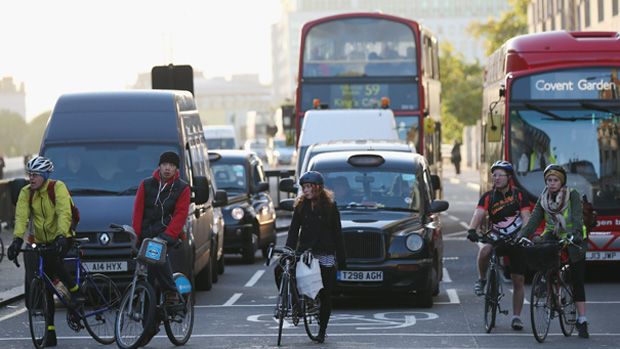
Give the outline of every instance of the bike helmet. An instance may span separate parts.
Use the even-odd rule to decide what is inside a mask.
[[[512,174],[514,171],[513,167],[511,163],[503,160],[497,160],[491,167],[491,173],[493,173],[495,169],[502,169],[508,173],[506,174]]]
[[[301,176],[299,180],[300,185],[306,184],[307,183],[314,184],[322,186],[324,185],[324,179],[321,173],[320,173],[316,171],[308,171]]]
[[[50,173],[54,171],[54,166],[52,162],[48,158],[41,156],[37,156],[32,159],[28,161],[26,168],[27,172],[29,172],[41,174]]]
[[[549,164],[545,169],[543,175],[544,173],[544,175],[545,182],[548,176],[553,175],[557,176],[560,180],[563,187],[566,183],[566,171],[562,166],[554,164]]]

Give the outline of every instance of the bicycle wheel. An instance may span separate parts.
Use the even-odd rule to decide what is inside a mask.
[[[304,296],[303,309],[303,314],[304,326],[307,334],[309,338],[313,341],[317,339],[320,328],[320,320],[319,316],[320,310],[320,299],[318,295],[315,299],[311,299],[308,297]]]
[[[81,290],[86,299],[83,310],[84,325],[89,334],[98,342],[104,344],[111,344],[115,342],[115,320],[117,308],[121,297],[120,291],[117,286],[110,277],[102,274],[85,274],[85,279],[81,286]]]
[[[29,301],[28,315],[29,317],[29,324],[31,336],[34,346],[38,349],[44,348],[47,337],[47,329],[49,324],[48,313],[48,296],[45,283],[40,277],[35,277],[31,282],[28,295]]]
[[[1,263],[4,257],[5,253],[4,245],[2,239],[0,239],[0,261]],[[1,232],[1,227],[0,230]]]
[[[188,292],[180,295],[182,300],[179,304],[165,307],[164,325],[166,333],[171,343],[178,346],[183,345],[190,339],[193,328],[194,320],[194,298],[192,289]],[[189,283],[186,277],[182,275],[178,276],[175,273],[175,280],[179,277],[186,278],[188,285]]]
[[[545,339],[548,333],[552,313],[551,302],[551,290],[547,281],[548,275],[542,272],[537,272],[534,277],[532,282],[531,289],[530,308],[532,328],[534,336],[538,342],[542,343]]]
[[[558,294],[558,303],[561,308],[559,319],[562,332],[566,337],[571,336],[576,324],[577,311],[575,301],[574,303],[572,288],[570,282],[569,270],[561,270]]]
[[[487,282],[485,288],[484,320],[485,328],[486,332],[489,334],[495,325],[498,303],[498,278],[497,271],[495,266],[490,266],[487,275]]]
[[[138,280],[135,285],[135,289],[133,295],[131,292],[131,287],[129,287],[123,296],[117,314],[115,324],[115,332],[116,342],[119,347],[123,349],[134,349],[140,346],[143,340],[147,335],[146,330],[155,322],[156,302],[155,292],[150,284],[142,280]]]
[[[281,344],[282,331],[285,317],[289,306],[290,284],[289,275],[283,274],[280,286],[280,290],[278,298],[278,302],[276,306],[276,315],[278,322],[278,336],[277,345],[280,346]]]

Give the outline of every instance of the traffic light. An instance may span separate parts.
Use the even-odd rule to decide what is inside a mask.
[[[152,87],[154,89],[163,89],[186,90],[194,94],[193,73],[193,68],[189,65],[176,65],[171,64],[164,66],[156,66],[151,69]]]

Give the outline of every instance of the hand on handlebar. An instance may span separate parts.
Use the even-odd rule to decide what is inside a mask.
[[[20,249],[23,243],[23,239],[18,237],[16,237],[8,248],[7,251],[7,255],[8,259],[15,262],[18,267],[20,265],[18,264],[17,263],[17,258],[19,254]]]
[[[477,233],[476,229],[469,229],[467,232],[467,239],[471,241],[472,242],[477,242],[479,241],[479,237]]]

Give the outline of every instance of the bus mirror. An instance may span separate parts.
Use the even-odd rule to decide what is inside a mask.
[[[498,127],[493,124],[489,125],[487,124],[485,128],[486,128],[486,138],[488,142],[499,142],[501,139],[501,128]]]
[[[499,96],[500,98],[505,97],[506,90],[505,85],[502,84],[499,89]]]

